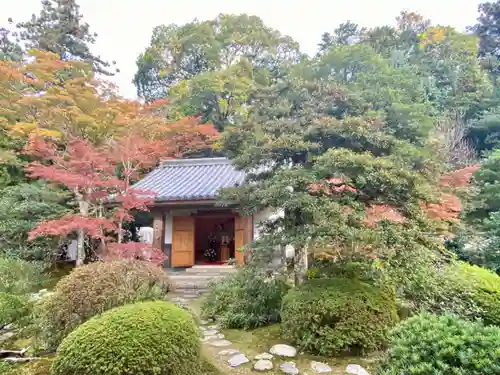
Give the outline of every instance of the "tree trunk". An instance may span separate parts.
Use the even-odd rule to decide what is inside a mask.
[[[84,231],[80,229],[77,233],[77,245],[76,262],[76,266],[78,267],[83,265],[84,264],[85,256],[85,250],[84,246],[85,242],[85,235]]]
[[[76,262],[76,266],[78,267],[83,265],[85,260],[85,247],[84,249],[85,241],[85,233],[83,229],[79,229],[77,232],[77,247]],[[80,214],[83,217],[88,217],[89,211],[89,203],[83,199],[83,197],[77,191],[76,195],[78,203]]]
[[[121,244],[122,242],[123,244],[123,220],[120,220],[119,222],[118,231],[117,242]]]
[[[308,257],[308,253],[307,248],[303,248],[299,250],[295,248],[294,261],[294,276],[295,286],[301,285],[306,279],[306,274],[308,267],[307,261]]]

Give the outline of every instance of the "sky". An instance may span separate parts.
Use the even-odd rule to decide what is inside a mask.
[[[202,20],[215,18],[219,13],[248,14],[260,16],[266,24],[292,37],[300,43],[302,51],[311,54],[315,53],[322,33],[331,31],[341,23],[348,20],[366,27],[393,24],[401,9],[418,12],[436,24],[453,26],[460,30],[476,22],[478,4],[485,0],[457,0],[453,1],[425,0],[349,0],[345,1],[323,0],[181,0],[174,1],[161,0],[78,0],[85,21],[89,23],[92,31],[98,33],[97,43],[91,48],[94,53],[109,61],[116,61],[121,72],[111,79],[117,85],[122,96],[132,99],[136,97],[136,91],[132,82],[136,69],[136,58],[149,44],[152,31],[155,26],[172,23],[181,24],[189,22],[195,18]],[[9,16],[16,22],[27,20],[33,13],[38,13],[41,7],[40,0],[0,0],[0,25],[5,25]]]

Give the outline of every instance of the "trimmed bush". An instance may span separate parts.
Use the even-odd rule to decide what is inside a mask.
[[[388,290],[383,290],[359,280],[342,278],[310,280],[299,287],[290,291],[284,298],[281,313],[281,326],[283,338],[288,340],[300,348],[313,354],[329,356],[345,352],[363,352],[380,348],[386,343],[388,331],[398,320],[396,306],[393,293]]]
[[[51,375],[123,375],[127,374],[144,375],[197,375],[201,373],[200,340],[198,330],[192,317],[185,311],[171,303],[163,301],[138,302],[137,303],[115,308],[89,320],[78,327],[64,339],[58,349],[56,358],[51,368]]]
[[[171,288],[167,274],[160,268],[148,262],[134,261],[115,261],[113,262],[98,262],[74,269],[71,273],[63,278],[57,283],[54,293],[41,301],[37,306],[36,312],[38,331],[38,345],[45,349],[55,349],[64,337],[76,327],[90,318],[112,308],[137,301],[162,299]]]
[[[486,327],[479,323],[466,321],[451,315],[438,316],[429,314],[421,314],[404,321],[391,332],[390,346],[385,359],[381,363],[378,375],[398,375],[402,374],[423,375],[440,375],[444,374],[465,375],[473,375],[500,374],[500,329],[496,327]]]
[[[246,329],[255,328],[279,321],[279,315],[282,299],[287,291],[287,287],[283,281],[269,276],[265,272],[254,267],[247,266],[241,268],[235,273],[230,275],[219,281],[212,283],[202,306],[202,314],[204,318],[215,319],[223,328],[242,328]]]
[[[456,283],[461,285],[465,292],[469,292],[470,297],[479,310],[478,317],[482,319],[483,323],[487,325],[495,325],[500,326],[500,277],[493,272],[484,268],[470,265],[466,263],[460,263],[454,277],[459,279]]]

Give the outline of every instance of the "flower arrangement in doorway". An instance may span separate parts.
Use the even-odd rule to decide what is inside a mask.
[[[216,249],[212,248],[207,248],[204,253],[204,256],[207,261],[214,262],[216,259],[217,254]]]

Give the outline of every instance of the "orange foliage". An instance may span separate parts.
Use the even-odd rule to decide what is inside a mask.
[[[453,223],[458,221],[462,208],[459,198],[450,193],[455,189],[467,186],[471,181],[473,174],[479,169],[479,165],[473,165],[446,174],[441,177],[438,186],[442,189],[451,191],[440,193],[440,203],[421,203],[421,208],[427,215],[429,219],[434,220]],[[405,222],[406,218],[396,209],[388,205],[374,204],[368,204],[365,212],[366,218],[362,222],[368,226],[373,227],[380,221],[387,220],[399,223]],[[313,184],[310,188],[310,193],[317,193],[321,191],[326,194],[333,194],[347,192],[356,193],[356,188],[343,183],[343,179],[339,178],[331,178],[326,181],[328,181],[328,187],[320,184]],[[346,212],[352,211],[351,207],[346,207]]]

